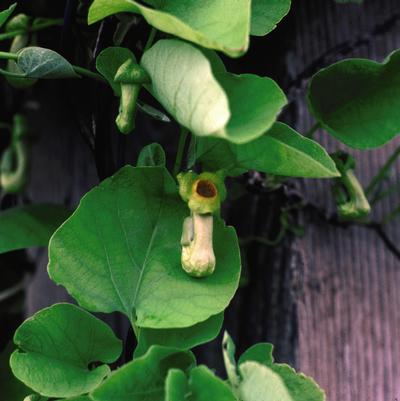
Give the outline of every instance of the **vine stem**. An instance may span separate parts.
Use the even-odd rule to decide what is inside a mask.
[[[72,65],[72,67],[76,73],[86,77],[88,77],[97,81],[100,82],[107,84],[107,82],[105,78],[101,75],[97,73],[91,71],[83,67]],[[4,59],[17,61],[18,59],[18,54],[14,53],[0,51],[0,59]],[[3,70],[0,69],[0,74],[4,75],[8,75],[13,77],[17,77],[26,78],[23,74],[19,74],[11,73],[7,71]]]
[[[365,195],[370,195],[376,188],[385,178],[390,169],[400,155],[400,146],[398,146],[393,153],[379,171],[373,178],[367,187],[365,191]]]
[[[152,28],[150,32],[149,36],[144,48],[143,53],[147,51],[150,48],[154,41],[155,37],[157,33],[157,29],[153,27]]]
[[[15,60],[15,62],[18,58],[18,55],[16,53],[12,53],[8,52],[0,51],[0,59]]]
[[[131,320],[131,323],[133,331],[137,341],[139,340],[140,330],[140,328],[135,324],[133,320]]]
[[[187,137],[188,133],[188,131],[185,127],[181,126],[179,139],[178,148],[175,161],[173,172],[174,177],[176,177],[180,170],[182,163],[183,155]]]
[[[398,206],[390,213],[385,217],[382,220],[382,225],[385,225],[389,223],[393,220],[399,215],[400,215],[400,206]]]
[[[321,124],[318,122],[317,122],[303,135],[306,137],[312,139],[314,135],[315,132],[320,128],[321,128]]]
[[[107,83],[106,79],[101,75],[97,73],[91,71],[85,68],[78,66],[73,65],[72,68],[73,66],[74,71],[81,75],[91,78],[99,82],[106,83]]]
[[[0,34],[0,41],[2,41],[14,38],[15,36],[22,35],[27,33],[31,33],[39,31],[50,27],[57,26],[61,26],[63,23],[63,19],[55,19],[57,20],[46,21],[36,26],[26,30],[17,30]]]

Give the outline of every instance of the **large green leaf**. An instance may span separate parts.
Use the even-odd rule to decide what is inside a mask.
[[[175,369],[171,369],[167,376],[166,385],[166,396],[165,401],[209,401],[213,400],[218,401],[235,401],[236,399],[228,384],[223,381],[219,378],[210,370],[206,366],[202,365],[191,369],[189,378],[186,378],[184,372]]]
[[[47,204],[37,204],[12,208],[0,213],[0,253],[8,252],[14,250],[39,246],[47,246],[51,236],[58,227],[70,216],[71,212],[63,206]]]
[[[215,220],[214,248],[217,262],[215,274],[203,279],[196,279],[189,276],[182,270],[180,258],[180,240],[183,220],[188,214],[187,208],[178,195],[176,184],[164,167],[134,167],[126,166],[86,195],[73,215],[59,228],[50,241],[49,252],[49,274],[56,283],[64,285],[72,296],[84,307],[93,311],[109,312],[118,311],[123,312],[140,327],[161,328],[174,328],[191,326],[223,311],[231,300],[237,288],[240,272],[240,261],[236,235],[232,227],[226,227],[220,219]]]
[[[221,329],[223,321],[223,313],[211,317],[205,321],[186,328],[176,329],[148,329],[144,328],[140,329],[138,343],[133,356],[138,357],[147,352],[151,345],[160,345],[178,348],[183,350],[187,350],[204,343],[206,343],[214,339],[219,333]]]
[[[11,367],[15,376],[39,394],[50,397],[72,397],[86,393],[97,387],[110,372],[109,366],[102,364],[97,366],[98,362],[111,363],[119,357],[122,349],[121,341],[117,339],[110,328],[104,323],[88,313],[71,304],[57,304],[40,311],[23,323],[17,330],[14,337],[14,342],[20,348],[12,354],[10,361]],[[91,363],[96,363],[96,367],[89,367]]]
[[[210,63],[206,57],[201,51],[187,43],[177,40],[160,40],[144,54],[141,63],[150,75],[152,81],[151,92],[177,121],[191,130],[194,134],[202,136],[211,135],[224,128],[230,118],[228,99],[224,91],[213,75]]]
[[[364,59],[350,59],[339,62],[317,73],[312,79],[309,87],[308,98],[311,111],[324,128],[332,135],[349,146],[362,149],[374,148],[382,145],[400,133],[400,121],[399,117],[400,101],[400,51],[396,51],[382,64]]]
[[[178,349],[156,346],[152,346],[148,352],[143,356],[132,361],[116,371],[91,393],[91,397],[96,401],[164,401],[165,390],[164,383],[169,369],[178,369],[186,371],[196,363],[193,354],[189,352],[184,352]]]
[[[6,9],[0,12],[0,27],[2,27],[7,20],[11,15],[15,9],[17,5],[17,3],[14,3],[7,8],[9,9]]]
[[[18,53],[17,65],[26,77],[32,78],[43,79],[75,78],[80,77],[76,73],[73,67],[66,59],[56,52],[52,50],[44,48],[31,46],[23,49]]]
[[[32,393],[32,390],[25,386],[22,382],[15,378],[11,371],[9,364],[9,360],[10,356],[14,349],[12,343],[11,343],[6,346],[4,351],[0,355],[0,386],[1,398],[7,401],[20,401],[24,399],[24,397]]]
[[[145,6],[135,0],[95,0],[90,7],[88,19],[90,24],[96,22],[110,15],[122,12],[140,13],[148,23],[159,30],[196,43],[204,47],[220,50],[233,57],[239,56],[247,50],[249,42],[250,18],[250,0],[209,0],[205,1],[191,0],[165,0],[152,3],[156,9]]]
[[[208,51],[202,51],[184,42],[177,40],[161,40],[145,53],[142,59],[142,64],[151,77],[152,83],[149,87],[150,91],[165,108],[182,125],[198,136],[211,136],[220,137],[236,143],[243,143],[258,137],[271,127],[286,102],[286,97],[276,83],[269,78],[248,74],[238,76],[225,71],[223,64],[215,53]]]
[[[239,360],[239,372],[241,376],[241,381],[238,390],[241,400],[246,401],[324,401],[326,396],[313,379],[297,372],[287,364],[275,364],[272,355],[273,348],[271,344],[265,343],[261,343],[253,346],[244,353]]]
[[[272,31],[281,20],[286,16],[290,9],[291,4],[291,0],[252,0],[251,11],[251,35],[259,36],[263,36],[267,34]]]
[[[212,138],[201,138],[197,139],[196,153],[197,159],[205,170],[217,171],[221,169],[225,170],[228,175],[234,176],[250,170],[255,170],[276,175],[315,178],[334,177],[339,175],[334,162],[327,153],[318,143],[302,136],[288,126],[282,123],[275,123],[273,127],[262,136],[255,140],[242,145],[231,144],[223,140]]]

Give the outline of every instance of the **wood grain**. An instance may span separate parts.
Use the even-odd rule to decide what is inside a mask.
[[[298,331],[299,335],[298,368],[314,377],[327,390],[328,400],[337,401],[390,401],[400,397],[400,343],[400,299],[398,289],[400,282],[400,261],[388,248],[374,230],[361,227],[340,228],[334,226],[310,213],[305,213],[302,220],[307,227],[307,235],[297,243],[302,250],[305,262],[298,298]],[[316,68],[321,68],[339,59],[350,57],[365,57],[381,61],[400,45],[399,2],[386,0],[382,1],[366,1],[363,6],[342,6],[318,1],[298,2],[294,11],[296,24],[296,40],[289,52],[296,61],[291,68],[297,86],[291,88],[291,96],[296,108],[295,124],[301,132],[305,132],[312,124],[304,102],[307,77]],[[378,150],[366,152],[352,152],[358,161],[357,174],[365,186],[400,142],[396,140]],[[328,214],[333,211],[328,182],[316,181],[304,181],[302,188],[308,201],[318,207],[325,208]],[[372,219],[378,221],[400,203],[399,193],[376,205]],[[384,229],[390,239],[398,246],[400,238],[399,223],[398,219]],[[316,138],[330,150],[345,148],[321,131]],[[400,178],[398,161],[390,178],[393,183]],[[295,77],[308,70],[301,80]]]

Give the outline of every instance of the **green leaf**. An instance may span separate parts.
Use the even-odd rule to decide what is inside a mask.
[[[317,143],[299,134],[288,126],[282,123],[275,123],[272,128],[262,136],[255,140],[242,145],[235,145],[219,139],[209,138],[198,138],[196,149],[197,160],[202,164],[203,169],[212,171],[225,170],[227,175],[236,176],[249,170],[253,170],[276,175],[314,178],[335,177],[339,175],[334,162],[323,148]]]
[[[169,369],[177,368],[185,371],[195,364],[195,360],[193,354],[189,352],[184,352],[178,349],[156,346],[152,346],[145,355],[130,362],[116,371],[91,393],[91,397],[96,401],[145,401],[164,401],[165,390],[164,383]]]
[[[27,396],[22,400],[25,401],[48,401],[48,397],[43,397],[39,395],[35,394],[30,394],[32,395]],[[18,399],[14,400],[17,401],[17,400]]]
[[[249,42],[250,18],[250,0],[224,0],[206,1],[190,0],[183,2],[179,0],[166,0],[151,3],[156,9],[145,6],[136,1],[130,0],[95,0],[90,7],[88,19],[90,24],[98,21],[110,15],[122,12],[129,12],[141,14],[148,23],[159,30],[196,43],[204,47],[219,50],[233,57],[241,56],[247,49]]]
[[[186,395],[188,394],[188,383],[187,378],[184,372],[178,369],[170,369],[167,376],[165,383],[165,401],[187,401]]]
[[[11,15],[15,9],[17,5],[17,3],[13,3],[13,4],[9,6],[9,8],[0,12],[0,27],[2,27],[7,20]]]
[[[9,401],[19,401],[24,399],[24,397],[32,393],[32,390],[27,387],[21,382],[15,378],[11,371],[9,364],[9,360],[10,356],[14,349],[12,343],[9,343],[4,350],[0,355],[0,381],[1,395],[2,399]]]
[[[35,205],[22,206],[9,209],[0,213],[0,253],[26,248],[40,246],[47,246],[51,236],[58,227],[70,216],[71,212],[63,206],[47,204],[39,204]]]
[[[17,62],[18,66],[22,71],[25,76],[30,78],[45,79],[72,78],[78,78],[79,76],[75,72],[73,67],[66,59],[56,52],[52,50],[39,47],[27,47],[18,52],[18,57]]]
[[[236,399],[228,385],[223,381],[214,375],[215,374],[204,365],[193,368],[190,372],[190,377],[188,381],[184,372],[175,369],[171,369],[168,374],[166,381],[166,396],[165,401],[208,401],[212,400],[221,401],[235,401]]]
[[[286,103],[286,97],[274,81],[268,78],[249,74],[238,76],[226,72],[221,61],[215,53],[208,51],[202,51],[184,42],[177,40],[161,40],[145,53],[142,59],[142,64],[151,77],[152,83],[149,89],[156,98],[179,123],[187,128],[194,134],[200,136],[212,136],[221,137],[235,143],[244,143],[256,138],[261,135],[272,126],[281,110]]]
[[[153,143],[144,147],[141,151],[138,158],[137,165],[139,167],[145,167],[160,166],[165,167],[166,163],[166,158],[164,150],[161,145],[157,143]]]
[[[377,147],[382,145],[397,135],[400,131],[400,120],[398,116],[400,105],[400,77],[398,73],[400,66],[400,51],[396,51],[382,64],[367,59],[351,59],[342,61],[318,72],[312,79],[309,87],[308,98],[310,110],[323,127],[332,135],[347,145],[355,148],[366,149]]]
[[[269,343],[259,343],[252,346],[243,353],[239,359],[238,363],[239,365],[244,362],[249,361],[253,361],[258,362],[266,366],[271,366],[274,360],[273,357],[273,345]]]
[[[214,248],[217,262],[215,274],[202,280],[189,277],[181,268],[181,250],[180,241],[183,220],[188,214],[188,209],[179,197],[176,184],[164,167],[136,167],[127,166],[85,195],[75,213],[59,228],[50,241],[49,250],[49,275],[56,283],[64,285],[72,296],[85,308],[92,311],[107,312],[119,311],[125,314],[139,327],[162,328],[188,327],[223,311],[231,300],[237,288],[240,272],[240,260],[236,235],[232,227],[226,227],[220,219],[215,220]]]
[[[190,371],[189,388],[192,396],[188,399],[194,401],[208,401],[212,400],[225,401],[235,401],[236,399],[229,386],[212,372],[206,366],[198,366]]]
[[[221,329],[223,321],[223,313],[211,317],[205,321],[196,324],[188,328],[174,329],[148,329],[144,328],[140,329],[138,343],[133,356],[137,357],[141,356],[147,352],[151,345],[160,345],[173,347],[184,350],[188,350],[196,346],[212,341],[219,333]]]
[[[237,144],[243,144],[259,137],[271,128],[280,112],[287,102],[285,95],[279,87],[272,79],[251,74],[236,75],[226,72],[215,75],[228,97],[230,110],[232,115],[226,127],[214,134]]]
[[[240,380],[237,370],[237,366],[235,358],[235,354],[236,348],[234,343],[232,339],[229,334],[225,331],[222,344],[223,352],[223,358],[226,372],[227,372],[228,379],[231,384],[233,388],[237,388],[239,384]]]
[[[321,401],[325,400],[325,396],[323,392],[312,379],[301,374],[297,374],[293,369],[288,366],[272,369],[254,361],[246,361],[239,366],[239,370],[242,378],[239,388],[239,396],[242,401]]]
[[[122,348],[121,341],[116,338],[109,326],[80,308],[70,304],[57,304],[40,311],[23,323],[17,330],[14,337],[14,342],[20,349],[13,353],[10,360],[11,367],[15,376],[39,394],[50,397],[72,397],[86,393],[97,387],[110,372],[109,366],[103,364],[97,365],[98,362],[110,363],[115,361],[120,355]],[[96,367],[89,367],[91,363],[96,363]]]
[[[263,36],[269,33],[276,28],[276,26],[288,13],[290,9],[291,5],[291,0],[252,0],[251,11],[251,35],[258,36]]]
[[[107,80],[114,91],[115,95],[121,96],[121,84],[114,81],[114,78],[116,74],[118,69],[128,60],[133,59],[136,63],[136,59],[134,55],[129,49],[121,47],[109,47],[100,52],[96,59],[96,68],[103,77]]]
[[[177,40],[160,40],[143,55],[141,63],[152,79],[151,92],[165,108],[179,123],[187,127],[195,134],[201,136],[211,135],[224,128],[230,117],[228,99],[224,91],[213,75],[210,63],[201,51],[187,43]]]
[[[163,112],[145,103],[142,103],[138,101],[137,104],[139,109],[151,117],[159,121],[166,122],[171,122],[171,119]]]
[[[238,363],[241,380],[238,390],[239,395],[243,401],[324,401],[326,396],[313,379],[297,372],[287,364],[275,364],[272,356],[273,346],[267,343],[261,343],[253,346],[246,351],[240,358]]]

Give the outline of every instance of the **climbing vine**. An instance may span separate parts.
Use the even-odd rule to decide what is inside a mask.
[[[220,209],[229,192],[225,182],[250,171],[259,171],[273,190],[292,177],[331,179],[338,221],[370,225],[371,206],[392,192],[379,189],[399,153],[398,149],[365,190],[358,180],[356,161],[344,150],[329,154],[312,136],[319,127],[349,147],[366,150],[386,144],[400,132],[398,113],[400,105],[400,51],[393,52],[383,63],[360,59],[343,60],[317,72],[309,81],[308,106],[317,124],[304,136],[278,119],[288,100],[275,80],[251,74],[236,75],[226,70],[223,57],[240,57],[248,50],[251,37],[268,35],[290,10],[290,0],[218,0],[205,2],[168,0],[93,0],[87,12],[87,24],[97,24],[116,15],[119,20],[113,46],[100,50],[92,67],[75,65],[52,49],[40,47],[35,33],[62,24],[62,20],[35,18],[17,13],[15,4],[0,12],[0,41],[9,43],[9,50],[0,52],[3,63],[0,73],[15,90],[25,90],[45,79],[85,79],[106,87],[120,100],[114,119],[118,135],[136,135],[136,115],[139,110],[160,121],[175,121],[179,127],[179,143],[170,170],[163,147],[155,143],[142,148],[136,164],[125,166],[87,193],[73,212],[61,206],[31,205],[10,209],[0,214],[0,253],[35,246],[48,246],[50,279],[64,287],[80,306],[63,303],[41,310],[21,324],[14,335],[14,351],[9,350],[11,371],[23,389],[6,395],[8,401],[18,401],[23,393],[26,400],[115,401],[136,400],[162,401],[205,400],[228,401],[323,401],[326,395],[314,381],[286,365],[274,362],[271,343],[259,343],[237,356],[233,339],[225,331],[221,348],[227,380],[217,376],[211,368],[197,364],[192,348],[215,339],[221,331],[225,311],[239,286],[241,267],[239,242],[234,228],[226,225]],[[16,113],[11,124],[3,123],[0,128],[10,134],[9,147],[1,154],[0,179],[2,193],[23,193],[29,180],[32,133],[23,113]],[[137,345],[130,361],[116,369],[112,368],[127,346],[93,312],[120,312],[130,321]],[[147,42],[140,50],[120,46],[137,18],[146,23]],[[282,209],[280,233],[276,239],[258,239],[268,246],[277,244],[287,232],[302,235],[304,230],[291,222],[290,207]],[[158,101],[159,109],[147,103],[144,93]],[[400,212],[397,208],[383,222],[391,221]]]

